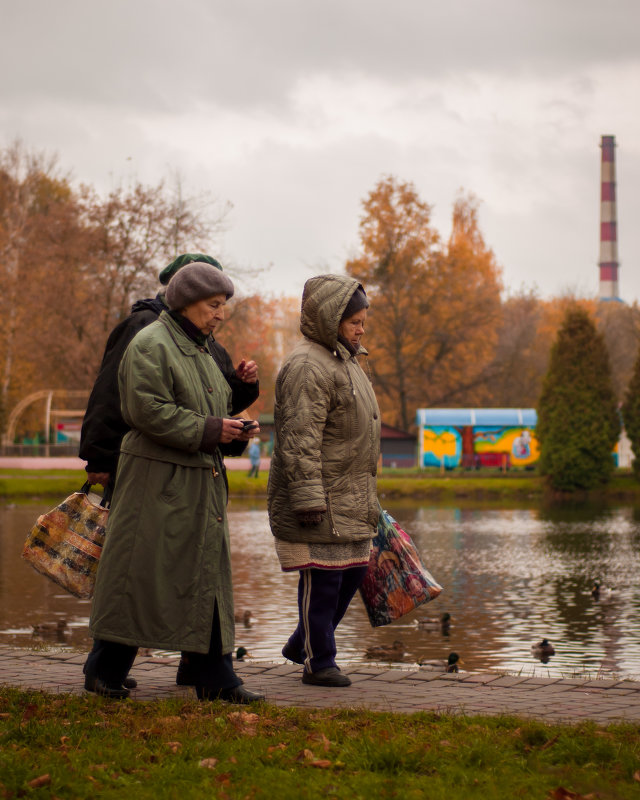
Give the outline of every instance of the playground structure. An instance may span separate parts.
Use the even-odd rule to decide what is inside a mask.
[[[58,445],[76,436],[67,437],[64,431],[77,433],[79,438],[80,425],[85,413],[86,400],[89,396],[89,390],[61,390],[47,389],[31,393],[22,399],[12,410],[7,421],[7,426],[2,438],[2,449],[6,453],[15,447],[16,434],[21,417],[33,404],[44,401],[42,430],[44,431],[44,441],[40,444],[44,451],[43,455],[48,456],[52,454],[52,450]],[[57,403],[70,400],[83,398],[82,409],[72,409],[64,407],[57,407]]]

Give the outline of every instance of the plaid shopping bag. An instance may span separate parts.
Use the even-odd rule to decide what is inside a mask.
[[[109,490],[105,492],[101,505],[93,503],[88,496],[90,484],[86,483],[79,492],[74,493],[53,509],[40,516],[25,541],[22,556],[35,570],[46,576],[77,597],[85,599],[92,597],[97,569],[102,549],[109,510]]]
[[[419,606],[432,600],[442,592],[442,588],[422,563],[416,547],[410,537],[387,512],[380,507],[377,532],[373,540],[368,570],[361,586],[360,591],[371,625],[375,627],[387,624],[398,619]]]

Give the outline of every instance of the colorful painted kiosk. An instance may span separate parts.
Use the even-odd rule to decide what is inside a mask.
[[[530,467],[537,461],[539,454],[538,443],[534,435],[537,418],[535,409],[490,408],[486,409],[457,409],[429,408],[417,410],[416,424],[419,428],[419,463],[421,467],[437,467],[448,469],[458,467],[473,468],[491,467],[504,469]]]

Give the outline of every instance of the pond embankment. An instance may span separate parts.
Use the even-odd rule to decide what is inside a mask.
[[[389,501],[419,501],[448,502],[454,500],[483,503],[507,503],[569,501],[577,502],[588,500],[633,504],[640,503],[640,484],[629,470],[617,472],[609,484],[588,492],[554,493],[549,490],[543,477],[533,473],[514,472],[508,473],[433,472],[419,471],[384,470],[378,479],[378,492],[381,499]],[[0,473],[0,501],[16,501],[50,498],[61,498],[80,489],[86,478],[84,470],[62,469],[31,469],[1,468]],[[264,469],[257,478],[249,478],[244,470],[228,469],[228,477],[231,497],[266,498],[268,471]]]

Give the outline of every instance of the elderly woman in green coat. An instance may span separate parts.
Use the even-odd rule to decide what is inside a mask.
[[[224,306],[235,290],[229,278],[210,264],[195,262],[178,271],[167,287],[166,300],[170,310],[136,335],[127,349],[118,372],[123,415],[131,430],[123,440],[114,495],[96,584],[89,630],[97,642],[85,665],[85,689],[118,699],[129,695],[123,684],[139,646],[182,651],[187,654],[198,698],[245,703],[263,698],[247,690],[233,670],[234,620],[229,538],[226,514],[227,488],[220,446],[234,442],[240,453],[257,428],[246,429],[240,420],[228,418],[231,391],[205,344],[224,317]]]

